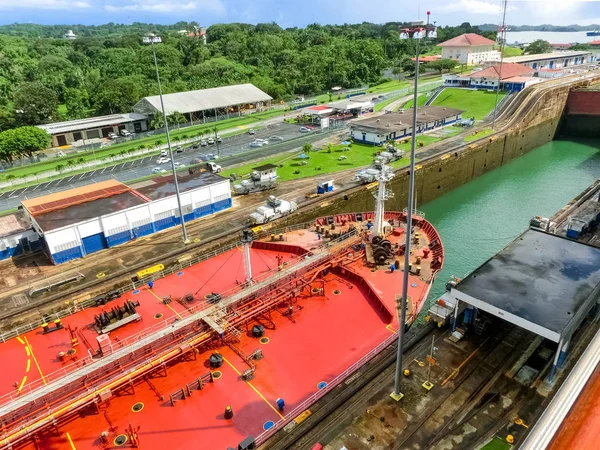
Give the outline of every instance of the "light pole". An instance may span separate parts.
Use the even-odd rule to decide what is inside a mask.
[[[180,194],[177,176],[176,172],[171,144],[170,136],[164,104],[160,79],[156,55],[154,47],[154,43],[161,43],[163,39],[151,33],[148,33],[143,39],[144,44],[151,44],[153,55],[159,92],[161,107],[166,134],[169,153],[175,188],[180,218],[181,218],[181,224],[184,243],[188,243],[188,240]]]
[[[410,257],[412,226],[413,205],[415,193],[415,156],[417,129],[418,91],[419,63],[420,40],[427,37],[437,37],[435,27],[430,27],[429,22],[430,11],[427,11],[427,23],[425,28],[419,28],[417,24],[416,28],[400,30],[400,39],[408,39],[412,36],[416,41],[415,73],[414,82],[413,104],[412,127],[412,133],[410,157],[410,169],[407,214],[407,218],[404,265],[403,274],[402,294],[400,303],[397,307],[400,316],[399,321],[397,353],[396,367],[394,385],[394,391],[389,395],[398,402],[404,396],[400,391],[400,381],[402,370],[404,343],[406,324],[406,309],[408,292]]]

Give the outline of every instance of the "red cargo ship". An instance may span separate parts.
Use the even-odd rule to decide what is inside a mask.
[[[395,306],[402,290],[405,212],[383,212],[383,203],[378,211],[323,217],[308,225],[260,236],[245,231],[240,243],[168,273],[156,274],[151,288],[146,282],[116,298],[97,298],[98,305],[75,311],[61,319],[47,317],[44,325],[0,344],[5,366],[0,375],[2,431],[0,449],[93,449],[97,448],[198,449],[255,448],[292,420],[299,422],[309,414],[309,406],[397,339],[398,319]],[[422,215],[415,215],[413,230],[406,325],[413,324],[444,261],[444,250],[438,233]]]

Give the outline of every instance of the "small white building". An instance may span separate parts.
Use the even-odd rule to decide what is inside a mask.
[[[374,145],[380,145],[390,140],[394,140],[406,138],[412,136],[412,117],[413,111],[411,107],[403,112],[396,112],[355,120],[350,122],[350,131],[352,139],[356,142]],[[449,125],[461,120],[463,111],[451,108],[432,106],[424,106],[418,108],[417,115],[417,126],[416,133],[419,134],[431,130]]]
[[[72,30],[68,30],[64,35],[64,38],[68,40],[75,40],[77,37],[78,36],[74,34]]]
[[[467,33],[441,43],[437,45],[442,48],[442,58],[456,60],[458,63],[470,65],[479,64],[485,61],[500,61],[500,52],[494,49],[496,42],[479,35],[472,33]]]
[[[527,66],[533,69],[558,69],[566,67],[577,66],[588,64],[593,64],[597,59],[591,51],[562,51],[550,53],[525,55],[504,58],[504,63],[516,63]]]

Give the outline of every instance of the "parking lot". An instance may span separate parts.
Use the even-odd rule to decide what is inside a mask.
[[[323,133],[317,129],[309,133],[300,133],[299,126],[283,123],[279,123],[258,129],[253,136],[246,133],[229,137],[224,137],[223,142],[219,144],[219,152],[222,159],[218,164],[227,167],[268,156],[289,151],[302,146],[305,142],[313,142],[340,129],[332,129]],[[155,167],[168,171],[172,170],[170,163],[157,164],[158,154],[140,159],[126,162],[88,172],[46,182],[31,186],[0,193],[0,210],[6,210],[18,207],[22,200],[41,196],[109,179],[114,179],[123,182],[150,175]],[[175,152],[176,144],[173,144],[173,154],[175,162],[188,166],[191,161],[209,153],[217,154],[217,143],[194,149],[189,143],[180,154]],[[254,149],[249,144],[257,139],[269,139],[269,144]]]

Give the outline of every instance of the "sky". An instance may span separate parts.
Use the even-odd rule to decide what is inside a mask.
[[[196,21],[203,26],[219,23],[236,22],[254,23],[274,21],[283,27],[304,26],[311,23],[331,24],[350,23],[424,20],[426,11],[431,11],[432,21],[436,21],[438,25],[457,25],[463,22],[475,24],[490,23],[502,23],[502,0],[271,0],[0,0],[0,24],[19,22],[29,22],[45,24],[79,24],[94,25],[111,22],[119,23],[144,22],[168,24],[180,21]],[[563,25],[578,24],[583,25],[600,24],[600,0],[508,0],[507,23],[513,25],[535,25],[544,24]]]

